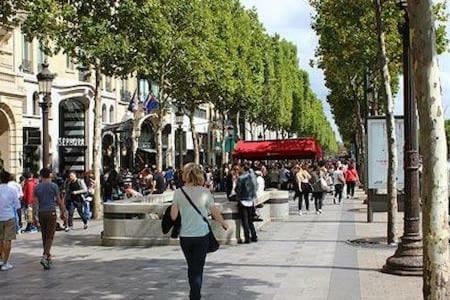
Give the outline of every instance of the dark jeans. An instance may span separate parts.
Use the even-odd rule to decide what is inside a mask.
[[[238,205],[241,218],[241,221],[243,228],[245,238],[245,242],[250,242],[250,240],[256,241],[257,239],[256,231],[253,222],[253,207],[249,207],[243,206],[240,202]],[[250,239],[250,235],[251,233],[251,237]]]
[[[53,242],[54,235],[56,230],[56,226],[57,216],[55,211],[51,212],[39,212],[39,220],[41,228],[42,239],[43,245],[43,250],[44,248],[43,255],[49,258],[50,254],[50,250]]]
[[[347,196],[349,196],[353,197],[354,195],[356,182],[352,181],[354,182],[346,182],[347,186]]]
[[[335,187],[335,193],[334,197],[338,197],[339,203],[341,203],[343,190],[343,184],[336,184]]]
[[[203,278],[203,271],[205,263],[209,242],[208,235],[201,237],[180,237],[180,244],[188,265],[188,276],[190,288],[190,300],[196,300],[201,298],[201,290]]]
[[[85,214],[83,210],[83,203],[84,202],[68,200],[70,201],[67,201],[68,221],[68,226],[71,227],[73,226],[73,218],[75,210],[76,209],[84,224],[87,224],[88,221]]]
[[[310,211],[309,210],[309,195],[311,191],[311,188],[310,184],[306,183],[301,183],[301,186],[302,190],[300,193],[299,201],[298,205],[299,211],[302,210],[302,203],[304,199],[306,210]],[[303,196],[303,200],[302,198]]]
[[[313,195],[315,206],[316,211],[318,211],[322,209],[323,202],[324,192],[313,192]]]

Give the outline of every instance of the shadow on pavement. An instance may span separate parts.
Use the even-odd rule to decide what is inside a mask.
[[[47,299],[187,299],[189,290],[187,279],[187,268],[184,259],[147,259],[143,258],[123,259],[88,259],[77,256],[68,256],[55,261],[53,269],[45,272],[38,263],[38,257],[23,254],[15,254],[14,260],[18,262],[13,270],[1,274],[0,281],[1,299]],[[234,264],[207,262],[206,266],[202,293],[206,299],[257,299],[260,293],[253,291],[263,288],[271,288],[271,282],[231,275],[229,271],[239,265]]]

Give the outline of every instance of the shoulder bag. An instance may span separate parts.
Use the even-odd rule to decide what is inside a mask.
[[[207,225],[209,230],[208,237],[209,242],[208,244],[208,248],[207,252],[210,253],[214,252],[218,250],[220,246],[214,235],[212,231],[212,229],[206,217],[205,218],[197,207],[192,201],[190,197],[187,194],[181,186],[180,189],[186,198],[194,209],[202,218]]]

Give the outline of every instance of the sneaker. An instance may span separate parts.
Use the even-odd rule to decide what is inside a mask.
[[[49,260],[45,257],[42,257],[40,261],[40,263],[43,267],[45,270],[49,270],[50,268],[50,264]]]
[[[0,261],[0,267],[4,265],[4,262],[2,261]]]
[[[304,214],[303,213],[300,209],[298,212],[299,217],[300,216]]]
[[[1,272],[2,271],[7,271],[13,268],[13,265],[12,265],[8,263],[4,264],[0,267]]]
[[[316,215],[319,215],[321,213],[318,211],[316,211]]]
[[[322,214],[322,209],[319,209],[319,213]]]
[[[84,224],[84,229],[85,231],[88,227],[88,225],[86,224]]]

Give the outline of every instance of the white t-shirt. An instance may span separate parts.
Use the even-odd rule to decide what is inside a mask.
[[[339,184],[343,184],[345,183],[345,179],[344,181],[339,180],[339,178],[342,179],[344,179],[344,174],[342,170],[335,170],[333,173],[332,178],[333,176],[333,181],[334,185]]]
[[[261,197],[265,189],[265,181],[263,177],[261,176],[257,176],[257,180],[256,178],[257,183],[257,187],[256,194],[258,198]]]
[[[0,184],[0,221],[5,221],[16,218],[16,210],[21,207],[19,199],[18,194],[15,188],[11,187],[11,185],[7,184]]]

